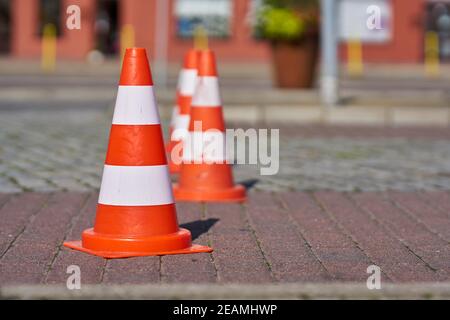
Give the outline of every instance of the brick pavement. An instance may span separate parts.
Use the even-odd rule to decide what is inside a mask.
[[[425,192],[365,193],[344,193],[333,191],[321,191],[312,193],[291,191],[278,193],[254,192],[246,205],[207,205],[178,203],[179,222],[193,232],[195,242],[212,245],[215,250],[212,254],[204,254],[107,260],[67,249],[61,246],[64,239],[78,239],[83,229],[92,225],[98,196],[96,192],[75,192],[0,194],[0,286],[23,284],[65,284],[67,278],[66,269],[69,265],[80,265],[83,284],[209,283],[273,283],[312,282],[328,283],[347,282],[364,282],[367,278],[366,268],[372,264],[378,265],[382,272],[382,281],[396,283],[450,281],[450,245],[448,237],[450,229],[449,219],[450,193],[446,191]]]
[[[0,111],[0,263],[0,286],[20,284],[64,284],[67,278],[66,267],[73,264],[81,266],[83,284],[107,284],[246,283],[260,284],[365,282],[367,278],[366,268],[373,263],[381,267],[383,281],[396,283],[450,281],[450,162],[450,128],[434,128],[331,126],[272,126],[280,129],[280,172],[274,176],[260,176],[258,166],[234,166],[235,178],[239,181],[256,182],[251,189],[249,202],[244,205],[209,205],[177,203],[180,224],[191,230],[196,243],[211,245],[216,250],[211,254],[204,254],[108,260],[61,248],[64,239],[77,239],[85,228],[92,227],[111,117],[111,108],[104,107],[74,109],[72,105],[66,110],[55,108],[32,110]],[[237,124],[233,127],[249,127]]]

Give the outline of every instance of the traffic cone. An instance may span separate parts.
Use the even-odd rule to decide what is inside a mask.
[[[242,202],[246,200],[246,191],[242,185],[234,185],[231,167],[226,161],[225,138],[225,126],[224,122],[214,53],[210,50],[203,50],[199,53],[198,76],[197,88],[192,100],[189,129],[189,134],[184,142],[182,166],[178,183],[174,184],[174,194],[176,200],[187,201],[216,202]],[[207,151],[208,141],[215,143],[216,147],[215,151],[221,150],[212,154]],[[201,124],[201,133],[196,130],[197,124]],[[201,139],[202,143],[196,143],[196,139]]]
[[[122,258],[126,257],[211,252],[212,248],[191,244],[191,235],[189,231],[178,227],[176,211],[170,181],[159,116],[154,96],[152,78],[145,49],[141,48],[126,49],[110,135],[109,145],[106,157],[94,228],[83,231],[81,241],[65,242],[64,246],[106,258]]]
[[[169,156],[169,168],[171,173],[179,173],[181,168],[182,141],[188,132],[190,113],[190,109],[193,95],[195,90],[197,78],[197,70],[198,50],[192,49],[186,53],[182,70],[180,72],[178,82],[176,104],[173,110],[169,135],[170,133],[170,140],[166,148]],[[172,150],[175,150],[173,156],[172,154]]]

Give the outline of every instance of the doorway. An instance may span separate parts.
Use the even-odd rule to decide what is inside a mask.
[[[120,47],[119,41],[118,14],[119,7],[118,0],[97,0],[97,11],[95,23],[96,41],[96,49],[98,50],[107,56],[115,55],[119,53]]]
[[[0,0],[0,54],[9,54],[11,45],[11,35],[10,4],[11,0]]]

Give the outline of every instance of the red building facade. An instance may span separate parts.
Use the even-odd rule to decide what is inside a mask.
[[[152,57],[154,53],[156,33],[167,30],[167,51],[169,60],[178,61],[183,54],[192,44],[192,39],[180,34],[180,27],[183,23],[177,15],[177,0],[168,0],[168,9],[167,28],[157,28],[155,22],[156,6],[157,0],[8,0],[5,10],[9,10],[9,32],[0,34],[9,44],[4,53],[19,58],[36,58],[40,56],[40,29],[45,18],[42,11],[52,8],[46,15],[53,17],[58,25],[58,59],[85,59],[90,51],[102,45],[109,54],[117,54],[121,28],[125,25],[132,25],[135,31],[135,45],[147,48]],[[424,37],[426,28],[427,10],[430,0],[390,0],[392,13],[391,30],[391,39],[384,43],[362,45],[364,60],[369,62],[418,63],[423,61],[424,49]],[[210,46],[213,47],[222,61],[263,62],[270,59],[270,49],[268,45],[253,38],[249,14],[254,0],[230,0],[228,33],[224,36],[210,38]],[[68,30],[65,26],[67,17],[66,8],[74,4],[81,8],[81,30]],[[109,15],[108,30],[108,39],[100,38],[98,30],[99,22],[102,18],[101,14]],[[344,60],[346,56],[345,47],[341,46],[341,55]],[[54,1],[59,3],[52,7]]]

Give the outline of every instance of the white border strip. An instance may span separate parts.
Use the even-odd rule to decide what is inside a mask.
[[[192,102],[192,107],[217,107],[222,106],[221,98],[220,96],[218,78],[216,77],[206,76],[204,77],[199,77],[197,84],[197,88],[194,94]]]
[[[107,205],[136,206],[145,206],[170,204],[174,203],[168,167],[167,165],[155,166],[117,166],[105,165],[104,168],[102,181],[99,198],[99,203]]]
[[[153,90],[153,86],[120,86],[119,85],[113,120],[113,124],[132,125],[143,125],[160,124],[160,118]]]
[[[304,283],[260,284],[159,284],[113,285],[104,286],[98,285],[85,285],[82,290],[67,290],[67,286],[57,285],[15,285],[3,286],[0,290],[0,299],[34,299],[39,300],[46,299],[178,299],[209,300],[214,299],[223,300],[232,298],[246,300],[267,299],[314,299],[421,299],[425,296],[434,299],[446,300],[450,299],[450,282],[444,282],[406,283],[400,284],[384,283],[381,290],[368,290],[365,283]]]

